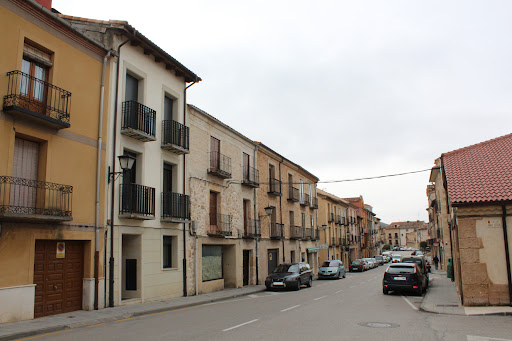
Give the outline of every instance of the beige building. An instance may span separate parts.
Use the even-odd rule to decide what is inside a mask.
[[[0,94],[4,105],[0,113],[0,242],[0,323],[24,320],[78,310],[89,310],[104,306],[103,240],[105,217],[105,192],[100,189],[106,187],[105,146],[108,96],[101,98],[103,76],[108,87],[110,63],[107,48],[75,30],[50,10],[51,1],[46,1],[47,9],[34,1],[0,0],[0,23],[2,54],[0,61]]]
[[[191,140],[190,147],[190,156],[188,160],[188,186],[191,198],[192,235],[188,240],[189,257],[187,265],[189,282],[188,294],[207,293],[228,288],[237,288],[247,285],[256,285],[258,278],[258,246],[259,228],[256,201],[256,190],[259,186],[259,176],[256,167],[256,144],[251,140],[197,107],[188,104]]]
[[[257,167],[259,171],[261,184],[257,191],[257,210],[261,226],[261,236],[259,248],[259,264],[260,272],[259,283],[262,284],[267,274],[273,270],[279,263],[304,261],[308,262],[316,274],[318,270],[319,258],[317,211],[318,205],[316,185],[318,178],[300,166],[285,158],[262,143],[258,143],[257,154]],[[271,216],[266,216],[265,207],[272,208]]]

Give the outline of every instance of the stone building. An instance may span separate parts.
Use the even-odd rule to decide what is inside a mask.
[[[435,186],[436,197],[441,201],[445,201],[444,205],[440,205],[437,217],[439,222],[443,221],[443,226],[448,226],[448,231],[443,232],[443,243],[451,245],[455,282],[463,304],[467,306],[480,305],[512,305],[511,265],[512,223],[512,133],[498,138],[442,154],[431,173],[431,180]]]

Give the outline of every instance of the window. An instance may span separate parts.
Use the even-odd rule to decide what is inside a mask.
[[[289,211],[289,222],[290,226],[294,226],[295,225],[294,218],[294,211]]]
[[[123,155],[128,155],[133,157],[134,158],[135,158],[132,168],[130,169],[123,170],[123,184],[135,184],[137,181],[136,173],[137,165],[137,154],[129,151],[125,150]]]
[[[125,86],[125,101],[133,101],[138,102],[138,96],[139,80],[133,76],[127,73],[126,75]]]
[[[223,271],[222,262],[223,264],[222,246],[218,245],[202,245],[202,278],[203,282],[212,280],[221,279],[223,278]]]
[[[300,201],[303,202],[304,202],[304,184],[302,179],[300,179]]]
[[[249,168],[250,158],[248,154],[244,153],[243,154],[243,179],[246,180],[250,180],[250,172]]]
[[[169,164],[165,163],[164,162],[163,173],[163,186],[162,191],[165,193],[169,193],[173,192],[173,166]]]
[[[220,149],[220,140],[217,139],[211,136],[210,141],[210,150],[211,154],[210,161],[210,168],[216,170],[220,168],[220,155],[219,157]]]
[[[173,109],[174,99],[171,98],[167,96],[165,96],[164,99],[164,113],[163,118],[166,122],[167,121],[173,120]]]
[[[312,214],[310,217],[311,224],[311,228],[314,228],[314,218]]]
[[[305,213],[301,213],[302,221],[302,227],[305,228],[306,224],[306,218]]]
[[[166,269],[176,267],[175,264],[175,258],[177,258],[173,256],[173,250],[175,249],[174,245],[176,237],[170,236],[163,236],[163,245],[162,249],[163,263],[163,268]]]
[[[217,217],[218,201],[218,193],[216,192],[211,191],[210,194],[210,225],[213,226],[217,226],[217,222],[218,216]]]

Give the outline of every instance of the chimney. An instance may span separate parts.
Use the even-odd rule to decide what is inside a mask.
[[[47,9],[51,11],[52,4],[52,0],[34,0],[38,3]]]

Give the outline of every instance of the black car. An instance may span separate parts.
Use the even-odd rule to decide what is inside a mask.
[[[403,263],[413,263],[417,264],[420,269],[426,277],[427,278],[427,282],[426,287],[428,287],[429,281],[429,277],[428,273],[429,271],[427,263],[423,256],[411,256],[409,257],[405,257],[400,261]]]
[[[312,286],[313,275],[309,264],[301,262],[302,263],[287,263],[281,264],[270,274],[266,277],[265,283],[267,290],[274,289],[290,289],[299,290],[303,284],[308,287]]]
[[[420,295],[427,289],[427,278],[423,272],[416,263],[394,263],[387,268],[383,278],[383,293],[387,294],[391,291],[411,291]]]
[[[349,271],[351,272],[358,271],[362,272],[365,271],[365,265],[363,260],[357,259],[359,260],[355,260],[350,264]]]

